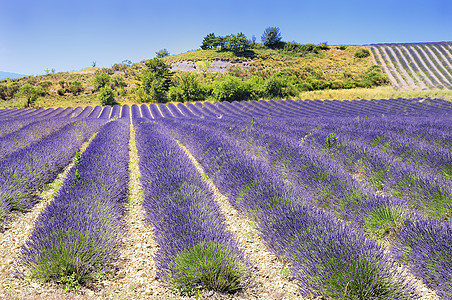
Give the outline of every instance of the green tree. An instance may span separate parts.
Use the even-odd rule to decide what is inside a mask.
[[[267,27],[264,31],[264,32],[261,38],[265,46],[272,48],[278,46],[281,41],[281,36],[280,29],[277,27]]]
[[[156,53],[156,58],[162,58],[170,55],[170,54],[167,49],[163,49],[157,52]]]
[[[229,47],[228,48],[234,52],[237,53],[245,51],[250,47],[250,42],[243,33],[239,33],[236,35],[232,35],[228,36],[227,42]]]
[[[106,86],[110,83],[110,76],[107,74],[105,73],[101,73],[96,75],[93,82],[94,86],[94,88],[96,91]]]
[[[27,102],[26,101],[25,107],[32,107],[37,99],[42,95],[44,91],[43,91],[42,87],[36,87],[29,83],[27,83],[20,87],[20,88],[17,94],[15,94],[19,96],[25,98]]]
[[[170,69],[171,69],[171,65],[165,63],[163,60],[155,58],[145,63],[148,68],[142,72],[141,77],[141,88],[143,89],[144,95],[142,98],[142,101],[147,102],[151,100],[159,102],[166,102],[166,94],[168,91],[171,84],[171,80],[173,73]]]
[[[108,85],[107,85],[104,87],[100,88],[100,90],[98,96],[97,96],[99,101],[102,106],[109,105],[113,105],[117,104],[117,103],[115,99],[115,94],[112,88]]]
[[[201,47],[202,50],[213,49],[217,47],[217,38],[214,33],[210,33],[205,37],[204,38]]]

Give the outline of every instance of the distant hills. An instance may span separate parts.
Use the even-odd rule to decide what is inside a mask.
[[[19,78],[27,76],[27,75],[15,73],[7,72],[0,71],[0,80],[2,80],[7,78],[16,79],[14,78]]]

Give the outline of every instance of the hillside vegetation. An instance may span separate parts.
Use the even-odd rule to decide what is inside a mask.
[[[117,104],[183,102],[190,101],[221,101],[300,98],[338,99],[416,97],[423,96],[452,96],[449,90],[421,91],[405,95],[401,90],[393,90],[390,85],[391,74],[387,75],[384,66],[377,65],[369,50],[376,47],[352,46],[335,46],[280,42],[269,46],[248,41],[245,48],[242,44],[244,37],[239,34],[233,37],[235,42],[220,43],[213,46],[206,45],[206,37],[200,50],[169,56],[167,49],[157,52],[158,58],[133,64],[129,61],[114,65],[110,68],[89,68],[81,71],[52,73],[15,79],[0,80],[0,108],[19,107],[58,107]],[[211,69],[212,63],[218,61],[236,63],[221,73]],[[196,68],[191,71],[172,70],[171,64],[191,62]],[[226,37],[214,37],[216,41]]]

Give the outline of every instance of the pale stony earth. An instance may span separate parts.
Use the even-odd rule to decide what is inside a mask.
[[[227,69],[233,66],[239,66],[243,68],[243,69],[247,69],[250,67],[249,64],[251,62],[234,62],[218,60],[214,60],[212,61],[212,65],[208,70],[208,71],[215,72],[221,72],[223,73],[227,71]],[[195,62],[189,61],[185,61],[181,62],[171,63],[171,70],[176,71],[174,70],[184,71],[199,72],[203,72],[202,68],[198,67]]]

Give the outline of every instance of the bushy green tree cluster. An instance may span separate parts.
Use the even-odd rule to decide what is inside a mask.
[[[25,84],[21,86],[16,94],[16,96],[22,97],[26,99],[26,102],[24,106],[27,108],[33,106],[37,99],[41,96],[45,95],[45,93],[42,87],[40,86],[33,86],[33,85],[29,83],[25,83]]]
[[[110,75],[106,74],[108,73],[103,73],[97,74],[94,78],[93,84],[95,90],[98,91],[106,86],[110,83]]]
[[[236,35],[232,34],[227,36],[217,36],[213,33],[208,34],[204,39],[200,48],[204,50],[208,49],[212,49],[229,50],[237,53],[239,52],[243,52],[250,48],[251,43],[244,34],[240,32]]]
[[[115,93],[113,89],[108,85],[104,86],[105,87],[100,88],[98,96],[97,96],[99,101],[102,106],[109,105],[113,105],[117,104],[116,100],[115,99]]]
[[[142,72],[141,77],[141,87],[142,91],[141,100],[144,102],[154,101],[162,103],[167,101],[167,93],[171,84],[171,80],[174,72],[171,72],[171,65],[167,64],[161,59],[155,58],[145,63],[147,69]]]
[[[0,99],[3,100],[9,100],[13,98],[15,94],[19,91],[20,85],[16,82],[9,83],[7,80],[4,84],[0,84]]]

